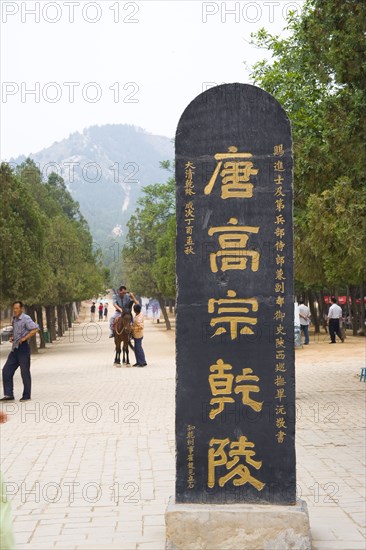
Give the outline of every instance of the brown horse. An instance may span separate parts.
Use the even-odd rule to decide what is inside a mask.
[[[128,313],[126,313],[122,316],[117,317],[114,327],[114,334],[115,348],[116,350],[114,364],[116,366],[121,366],[121,362],[120,358],[121,352],[121,343],[123,343],[123,363],[126,363],[127,367],[131,366],[129,360],[129,352],[128,345],[134,350],[134,348],[130,341],[132,334],[131,319],[131,315]]]

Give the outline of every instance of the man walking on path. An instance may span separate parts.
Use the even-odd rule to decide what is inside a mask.
[[[307,345],[309,344],[309,334],[308,332],[310,320],[310,312],[309,307],[305,305],[303,300],[300,301],[299,310],[300,322],[301,330],[304,334],[305,340],[304,344]]]
[[[332,304],[329,310],[327,320],[328,318],[329,331],[331,339],[331,344],[336,343],[335,335],[337,334],[341,341],[345,342],[340,330],[340,318],[342,318],[343,313],[341,308],[336,302],[338,301],[334,298],[332,298]]]
[[[4,396],[1,401],[14,401],[13,384],[13,378],[16,370],[20,365],[22,379],[24,388],[22,397],[19,401],[26,401],[31,399],[31,385],[30,362],[30,352],[29,339],[37,333],[39,329],[39,325],[32,320],[30,316],[25,314],[23,310],[23,304],[20,300],[13,303],[13,335],[9,340],[12,344],[12,349],[4,366],[2,371],[3,379]]]

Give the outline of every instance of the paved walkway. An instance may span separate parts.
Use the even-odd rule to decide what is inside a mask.
[[[1,427],[1,466],[12,500],[15,533],[18,549],[76,549],[163,550],[165,543],[164,513],[169,496],[174,494],[174,397],[175,389],[174,332],[167,333],[163,327],[148,321],[144,341],[148,368],[113,368],[113,344],[107,337],[107,322],[98,323],[100,331],[85,324],[77,325],[61,339],[32,359],[33,399],[27,403],[13,402],[2,406],[9,416],[9,422]],[[297,352],[298,425],[297,430],[298,492],[308,503],[315,550],[365,550],[365,383],[359,381],[359,371],[365,360],[365,340],[348,337],[344,345],[328,346],[326,342],[317,342]],[[21,379],[16,373],[15,398],[21,397]],[[1,345],[3,364],[10,344]]]

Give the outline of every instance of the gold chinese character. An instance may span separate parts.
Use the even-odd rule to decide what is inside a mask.
[[[287,428],[287,426],[285,424],[285,418],[281,417],[280,417],[276,419],[276,427],[279,428]]]
[[[275,200],[275,210],[280,212],[282,210],[285,208],[284,202],[282,198]]]
[[[234,398],[228,397],[232,392],[232,386],[234,378],[233,374],[230,374],[224,371],[232,371],[232,366],[224,363],[223,359],[218,359],[216,364],[210,366],[210,371],[211,373],[208,378],[212,395],[216,396],[219,395],[224,397],[211,398],[210,403],[212,405],[218,404],[218,407],[210,410],[209,417],[213,419],[224,410],[225,403],[234,403]]]
[[[277,391],[275,398],[276,399],[277,399],[281,402],[282,399],[286,398],[284,391],[285,391],[284,388],[278,388]]]
[[[278,351],[276,351],[276,359],[279,359],[284,360],[285,358],[285,352],[282,350]]]
[[[233,146],[228,148],[229,153],[221,153],[215,154],[215,159],[219,161],[213,174],[209,182],[204,189],[204,193],[208,196],[211,192],[219,173],[222,178],[221,198],[225,199],[230,198],[249,198],[253,196],[253,184],[249,182],[250,176],[258,174],[258,169],[254,168],[253,162],[244,159],[251,159],[253,154],[247,153],[238,153],[237,147]],[[224,169],[220,172],[224,159]]]
[[[286,372],[285,365],[285,363],[283,362],[280,362],[276,363],[275,371],[278,372]]]
[[[284,293],[284,284],[283,282],[281,283],[275,283],[275,292],[278,293]]]
[[[286,331],[284,330],[284,326],[281,324],[280,324],[276,326],[276,335],[286,335]]]
[[[185,218],[193,218],[195,217],[194,213],[194,209],[193,202],[191,201],[187,203],[186,202],[185,209]]]
[[[284,405],[276,405],[276,415],[285,415],[287,414],[285,409]]]
[[[278,296],[277,295],[276,301],[276,305],[279,305],[277,306],[282,307],[284,304],[284,297]]]
[[[285,171],[284,167],[283,166],[283,162],[279,160],[278,161],[274,163],[274,170],[277,171]]]
[[[210,400],[211,405],[218,405],[218,407],[210,411],[209,415],[210,419],[213,419],[224,410],[225,403],[233,403],[234,399],[228,396],[232,393],[232,389],[234,376],[224,371],[232,371],[232,366],[224,363],[223,359],[218,359],[216,364],[210,366],[210,372],[214,374],[209,375],[209,382],[212,395],[222,397],[215,397]],[[260,391],[259,386],[251,384],[235,386],[234,393],[237,394],[242,393],[242,401],[243,405],[247,405],[257,412],[262,410],[263,402],[254,401],[249,394],[252,392],[256,393]],[[235,379],[236,383],[245,382],[259,381],[259,377],[252,375],[252,369],[248,368],[242,370],[243,375],[238,375]]]
[[[276,236],[281,238],[284,237],[285,233],[285,229],[283,228],[277,227],[274,232]]]
[[[275,190],[274,195],[280,197],[285,197],[285,193],[284,195],[282,186],[278,186]]]
[[[189,255],[190,254],[195,254],[194,250],[192,245],[186,245],[184,250],[185,254]]]
[[[282,347],[283,348],[285,347],[285,343],[283,338],[276,338],[275,342],[276,344],[276,348]]]
[[[254,334],[252,330],[248,325],[257,325],[257,319],[247,315],[258,311],[258,301],[254,298],[236,298],[236,292],[232,290],[227,290],[227,298],[219,299],[210,298],[208,302],[208,312],[212,314],[215,313],[215,306],[217,306],[217,314],[223,317],[215,317],[211,319],[210,326],[213,327],[219,324],[224,324],[228,323],[230,327],[230,332],[231,340],[237,339],[238,335],[238,325],[245,325],[239,332],[241,334]],[[219,327],[215,332],[212,337],[225,333],[227,333],[227,329],[223,327]]]
[[[285,313],[280,311],[281,310],[276,310],[275,314],[274,315],[274,319],[278,321],[283,321],[285,317],[286,314]]]
[[[284,265],[285,261],[285,257],[277,254],[276,257],[276,264],[279,265]]]
[[[190,196],[195,195],[194,188],[194,186],[192,182],[187,180],[185,183],[185,195]]]
[[[284,439],[286,435],[286,432],[283,432],[281,429],[276,435],[278,443],[283,443]]]
[[[276,241],[275,243],[275,247],[277,251],[282,251],[285,247],[286,246],[284,242],[281,239],[280,241]]]
[[[274,181],[276,185],[278,185],[282,186],[282,184],[284,180],[284,178],[280,175],[278,175],[275,179]]]
[[[284,152],[283,148],[283,144],[279,144],[274,146],[274,155],[277,156],[283,156]]]
[[[228,222],[228,226],[212,227],[207,231],[210,237],[216,233],[224,233],[218,237],[219,244],[221,248],[218,252],[210,254],[210,266],[213,273],[218,272],[217,259],[222,258],[221,271],[232,270],[246,270],[248,257],[251,258],[251,270],[254,272],[258,271],[260,254],[256,251],[246,250],[245,248],[249,239],[249,233],[258,233],[260,227],[244,226],[237,226],[238,220],[232,217]]]
[[[247,384],[249,385],[236,386],[233,393],[237,394],[242,393],[242,403],[251,407],[254,411],[258,412],[262,410],[263,402],[259,402],[255,401],[248,395],[252,392],[256,393],[260,391],[259,386],[255,385],[251,385]],[[240,382],[259,381],[259,377],[255,375],[252,375],[253,371],[249,368],[243,368],[242,375],[236,376],[235,380],[237,384]]]
[[[285,220],[281,213],[280,215],[277,215],[275,220],[275,224],[277,225],[284,224],[285,222]]]
[[[191,235],[193,234],[193,226],[186,226],[186,234]]]
[[[254,460],[255,452],[253,449],[255,445],[244,436],[240,436],[238,441],[230,442],[229,438],[221,440],[212,438],[210,441],[210,447],[208,451],[208,487],[213,488],[216,483],[216,469],[224,465],[226,470],[230,470],[226,475],[219,477],[218,482],[219,486],[223,487],[229,480],[233,479],[233,486],[240,486],[249,483],[259,491],[263,489],[265,484],[253,477],[248,467],[244,464],[239,462],[242,456],[245,462],[258,470],[262,467],[262,461],[258,461]],[[227,454],[225,447],[230,444],[230,449]]]
[[[286,383],[285,378],[281,375],[277,375],[275,381],[275,385],[279,387],[282,386],[284,386]]]

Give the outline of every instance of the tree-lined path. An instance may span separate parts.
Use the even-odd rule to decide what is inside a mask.
[[[16,541],[19,550],[66,549],[163,549],[165,544],[164,514],[169,496],[174,494],[174,411],[175,375],[174,332],[167,332],[163,324],[157,325],[147,320],[144,341],[148,364],[146,368],[113,368],[113,344],[108,338],[108,322],[96,323],[102,334],[97,342],[97,330],[84,322],[77,324],[62,338],[32,358],[33,392],[32,401],[22,404],[17,400],[2,406],[9,416],[9,422],[1,427],[1,465],[12,501]],[[365,471],[364,426],[364,393],[366,384],[359,381],[359,373],[365,358],[364,339],[349,337],[344,344],[329,347],[326,336],[297,352],[297,435],[298,493],[308,502],[314,547],[320,550],[362,550],[366,541],[362,533]],[[18,372],[15,378],[15,397],[21,397],[21,381]],[[1,348],[3,365],[10,345],[5,343]]]

